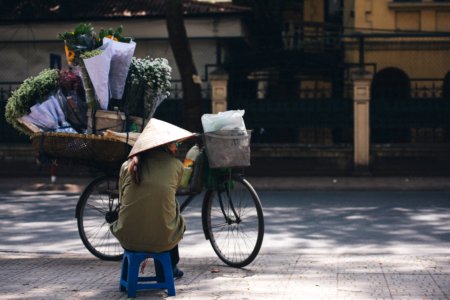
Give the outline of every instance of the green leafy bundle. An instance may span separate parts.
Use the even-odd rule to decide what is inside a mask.
[[[87,23],[82,23],[77,25],[73,31],[64,32],[57,35],[58,38],[65,41],[68,46],[70,50],[82,49],[88,51],[98,47],[100,45],[95,33],[94,28],[91,24]]]
[[[63,40],[64,40],[68,53],[66,53],[70,62],[76,62],[76,61],[81,53],[95,49],[102,45],[102,41],[98,38],[96,33],[92,25],[85,23],[81,23],[75,27],[74,31],[65,32],[58,34],[57,38]]]
[[[130,37],[124,37],[122,34],[123,26],[121,25],[115,29],[110,28],[108,29],[101,29],[98,35],[94,30],[94,27],[89,23],[81,23],[77,25],[73,31],[68,31],[58,34],[57,38],[65,42],[66,57],[69,64],[74,65],[80,64],[80,55],[98,48],[102,46],[104,37],[110,38],[116,41],[127,43],[131,42],[132,38]]]
[[[5,119],[14,127],[23,132],[27,133],[21,126],[17,119],[30,112],[30,108],[35,104],[46,100],[47,96],[50,92],[58,87],[59,73],[57,69],[45,69],[36,76],[28,78],[21,84],[19,88],[12,92],[11,97],[9,98],[5,108]]]
[[[131,37],[124,37],[122,34],[123,30],[123,26],[121,25],[115,29],[110,28],[108,29],[101,29],[99,33],[99,37],[101,41],[105,37],[110,38],[116,41],[127,43],[130,43],[132,39]]]

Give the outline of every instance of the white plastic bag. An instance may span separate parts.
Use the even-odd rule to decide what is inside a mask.
[[[217,114],[206,114],[202,115],[201,119],[202,125],[204,132],[211,132],[221,130],[240,130],[245,131],[246,127],[244,122],[243,117],[245,110],[228,110],[230,111],[220,112]]]

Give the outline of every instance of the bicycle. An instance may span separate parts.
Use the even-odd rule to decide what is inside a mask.
[[[178,196],[188,196],[179,206],[182,213],[188,205],[206,189],[202,205],[202,225],[205,238],[210,241],[213,249],[220,259],[229,266],[240,268],[248,265],[255,259],[261,249],[264,233],[264,218],[261,202],[255,190],[238,170],[229,168],[221,169],[209,169],[203,145],[202,153],[195,163],[191,183],[187,189],[181,189],[177,192]],[[109,227],[118,218],[119,206],[118,177],[109,175],[104,175],[95,179],[85,188],[78,201],[75,214],[80,237],[87,249],[94,255],[100,259],[113,261],[122,259],[123,250],[118,241],[112,234]],[[204,182],[205,172],[208,176],[208,183]]]

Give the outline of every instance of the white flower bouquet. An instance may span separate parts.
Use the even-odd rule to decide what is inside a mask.
[[[167,98],[170,94],[171,84],[171,74],[172,70],[168,63],[167,59],[163,58],[154,58],[146,57],[142,59],[133,57],[131,63],[128,74],[123,100],[125,111],[131,115],[139,116],[147,119],[152,117],[156,110],[163,100]]]

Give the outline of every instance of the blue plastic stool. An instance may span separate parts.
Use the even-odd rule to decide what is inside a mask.
[[[132,298],[136,297],[137,290],[156,289],[167,289],[168,296],[175,296],[176,294],[173,273],[170,254],[169,252],[153,253],[155,252],[134,252],[125,250],[122,262],[122,268],[120,282],[120,291],[128,291],[128,297]],[[141,263],[148,258],[153,258],[154,262],[159,261],[163,270],[163,274],[157,274],[160,272],[156,272],[156,276],[146,277],[139,277],[139,268]],[[154,282],[152,283],[144,283],[146,282]]]

